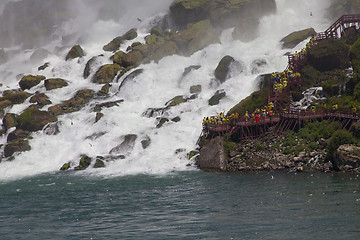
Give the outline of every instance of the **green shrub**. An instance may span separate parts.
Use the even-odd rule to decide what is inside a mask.
[[[327,152],[326,159],[332,161],[335,166],[338,165],[334,162],[335,158],[335,154],[337,149],[340,145],[346,144],[349,144],[354,143],[354,139],[351,133],[345,130],[337,130],[333,135],[330,140],[330,142],[327,147]]]
[[[226,154],[228,154],[231,152],[229,151],[234,151],[236,148],[236,144],[234,142],[230,141],[225,141],[224,144],[224,149]]]

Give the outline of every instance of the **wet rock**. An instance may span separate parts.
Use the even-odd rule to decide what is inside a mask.
[[[30,75],[29,75],[22,77],[22,78],[19,83],[20,88],[23,90],[30,89],[35,86],[39,84],[40,84],[41,81],[46,79],[46,77],[41,75],[36,76]]]
[[[313,28],[309,28],[303,30],[294,32],[288,35],[281,40],[282,46],[283,49],[287,48],[291,49],[295,47],[300,43],[310,37],[317,34]]]
[[[150,108],[146,110],[142,115],[149,118],[153,117],[157,117],[163,115],[163,114],[166,109],[164,108]]]
[[[136,29],[132,29],[123,35],[119,37],[114,38],[111,42],[104,46],[103,49],[104,51],[108,51],[113,52],[120,48],[120,46],[123,42],[127,40],[131,40],[135,39],[138,35]]]
[[[156,128],[160,128],[167,122],[169,122],[169,119],[162,117],[164,118],[160,118],[156,127]]]
[[[82,89],[84,90],[79,90],[75,95],[74,97],[58,105],[50,107],[48,110],[55,115],[59,115],[65,113],[69,113],[78,111],[86,105],[94,96],[94,91],[89,89]]]
[[[120,65],[125,68],[132,66],[136,67],[137,66],[142,62],[143,58],[142,54],[138,51],[132,51],[128,53],[126,53],[121,55],[120,59],[116,62],[114,62]]]
[[[178,116],[173,118],[170,120],[173,122],[180,122],[181,120],[182,119]]]
[[[103,84],[112,82],[115,77],[117,74],[121,69],[120,65],[116,64],[108,64],[99,68],[99,69],[95,74],[92,79],[92,82],[95,83]]]
[[[100,119],[105,115],[103,113],[99,112],[97,112],[96,115],[95,119],[95,123],[98,123],[96,122],[100,121]]]
[[[84,52],[80,45],[76,45],[72,47],[68,53],[65,59],[67,61],[72,59],[79,58],[85,56]]]
[[[182,103],[184,103],[188,101],[188,99],[186,97],[182,96],[177,96],[175,97],[167,102],[167,103],[164,105],[168,108],[176,106]]]
[[[0,98],[0,102],[5,101],[3,100],[8,100],[12,103],[10,104],[22,104],[27,98],[31,96],[31,94],[25,91],[10,91],[8,92],[4,92],[3,97]],[[6,102],[1,103],[5,105],[6,105]]]
[[[121,144],[120,144],[112,149],[110,152],[110,154],[121,154],[125,155],[130,154],[133,149],[135,145],[135,142],[137,138],[137,135],[133,134],[127,134],[129,135],[125,135],[124,139]]]
[[[206,20],[195,23],[189,24],[186,29],[178,32],[172,37],[172,41],[176,43],[179,48],[179,51],[185,56],[189,56],[211,44],[220,43],[220,40],[212,25],[209,20]]]
[[[200,85],[193,85],[195,86],[191,86],[190,89],[190,93],[192,94],[196,93],[200,93],[202,90],[202,86]]]
[[[59,122],[54,122],[56,123],[50,123],[45,126],[43,130],[44,133],[48,135],[58,135],[56,134],[60,133],[59,126]]]
[[[95,162],[94,167],[94,168],[98,169],[96,168],[105,168],[104,158],[100,157],[97,157]]]
[[[336,158],[334,162],[336,163],[336,167],[339,169],[343,168],[347,165],[351,166],[352,168],[356,168],[360,167],[360,147],[353,145],[345,144],[347,145],[342,145],[337,149],[336,154]]]
[[[142,69],[136,69],[136,70],[130,73],[124,78],[119,87],[119,92],[122,87],[123,89],[123,86],[129,82],[130,82],[141,74],[142,74],[144,70]]]
[[[81,159],[80,160],[79,165],[74,168],[74,170],[78,171],[79,170],[84,170],[90,166],[92,159],[86,155],[82,155]]]
[[[182,78],[186,77],[191,71],[200,69],[201,67],[201,65],[192,65],[184,69],[184,71],[182,75]]]
[[[228,76],[230,68],[230,64],[234,62],[236,60],[232,57],[227,55],[228,56],[223,57],[219,63],[216,69],[215,70],[215,76],[221,83],[225,82]]]
[[[49,123],[57,121],[57,119],[54,115],[49,112],[45,111],[41,111],[33,107],[31,107],[27,109],[15,119],[18,121],[18,128],[25,130],[34,132],[43,129],[44,126]]]
[[[5,131],[9,130],[10,128],[15,127],[17,126],[16,115],[12,113],[7,113],[3,119],[3,125],[5,129]]]
[[[151,140],[149,136],[145,136],[145,137],[141,142],[143,150],[144,149],[148,148],[150,146],[151,142]]]
[[[38,71],[40,71],[44,70],[50,66],[50,64],[51,63],[47,62],[42,65],[38,67]]]
[[[30,103],[34,103],[40,106],[44,106],[52,103],[49,99],[47,95],[43,93],[38,93],[34,95],[30,98]]]
[[[200,169],[207,171],[225,171],[226,169],[227,161],[227,157],[224,148],[224,141],[221,137],[217,137],[212,139],[201,148],[200,153],[199,160],[198,158],[197,164],[199,165]]]
[[[70,162],[68,163],[63,164],[63,165],[60,169],[61,171],[65,171],[70,169],[71,166]]]
[[[171,56],[177,54],[178,52],[179,47],[178,46],[174,41],[166,41],[155,51],[149,56],[150,59],[155,61],[156,62],[167,56]]]
[[[63,79],[57,78],[53,78],[55,79],[46,79],[44,82],[45,87],[47,91],[68,86],[68,83]]]
[[[95,57],[93,57],[87,62],[85,67],[84,70],[83,75],[84,79],[87,79],[90,75],[94,66],[95,66],[95,64],[98,58],[96,55]]]
[[[11,101],[7,100],[1,100],[1,97],[0,100],[0,117],[3,117],[5,107],[6,109],[7,107],[12,105]]]
[[[226,92],[223,90],[218,90],[209,100],[209,105],[212,106],[217,105],[219,104],[221,99],[222,99],[226,96]]]
[[[4,155],[6,158],[11,156],[15,153],[17,152],[21,152],[30,151],[31,149],[30,145],[28,140],[24,140],[20,139],[19,140],[15,140],[7,143],[5,146],[4,151]]]
[[[30,137],[31,132],[29,131],[24,130],[20,129],[15,129],[15,130],[8,134],[7,141],[8,142],[19,140],[22,140]]]
[[[100,96],[107,96],[112,85],[108,83],[106,83],[101,89],[101,90],[97,92],[97,95]]]
[[[94,111],[96,112],[100,112],[102,109],[103,108],[110,108],[115,106],[119,106],[120,102],[121,103],[125,101],[122,99],[120,100],[107,102],[99,104],[98,104],[94,107]]]

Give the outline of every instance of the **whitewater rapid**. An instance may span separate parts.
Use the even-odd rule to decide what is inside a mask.
[[[133,150],[123,159],[107,162],[104,169],[89,169],[77,174],[91,174],[103,176],[119,176],[131,174],[160,174],[194,169],[193,162],[187,159],[187,153],[196,148],[196,142],[202,130],[202,118],[226,111],[257,89],[257,79],[259,75],[285,69],[287,62],[286,52],[300,49],[305,46],[306,40],[294,49],[281,49],[280,40],[289,33],[311,27],[318,31],[324,31],[331,23],[323,17],[324,11],[329,5],[329,0],[317,1],[276,0],[278,13],[261,19],[259,31],[261,36],[248,43],[233,40],[231,35],[232,29],[225,29],[221,36],[221,44],[213,44],[189,57],[169,56],[162,59],[158,62],[140,65],[137,69],[145,70],[118,92],[120,83],[113,83],[110,92],[110,98],[104,100],[98,99],[93,100],[79,112],[59,116],[59,135],[47,135],[41,131],[32,134],[30,142],[32,150],[19,154],[14,160],[0,162],[0,180],[10,180],[43,173],[56,172],[66,162],[77,163],[83,153],[91,157],[109,155],[110,150],[119,145],[127,134],[136,134],[137,138]],[[115,37],[123,34],[132,27],[137,27],[139,36],[134,40],[143,42],[152,22],[162,16],[172,1],[164,0],[154,6],[150,6],[154,1],[140,1],[143,7],[140,11],[135,4],[131,4],[127,12],[136,12],[136,14],[125,14],[117,20],[94,19],[84,31],[81,40],[81,45],[87,55],[82,58],[64,62],[65,57],[71,45],[62,46],[63,42],[56,38],[44,47],[52,54],[38,62],[30,62],[30,56],[35,50],[23,50],[16,46],[5,50],[14,52],[11,58],[6,64],[0,66],[1,91],[18,88],[18,82],[23,74],[43,75],[48,78],[59,77],[65,79],[70,83],[67,87],[46,92],[53,104],[70,99],[77,90],[88,88],[98,91],[103,86],[91,83],[91,76],[84,80],[83,71],[86,63],[91,57],[103,54],[98,65],[109,63],[111,54],[103,51],[102,47]],[[147,118],[143,113],[149,108],[161,108],[172,98],[179,95],[190,96],[189,87],[198,84],[202,85],[202,91],[197,98],[171,108],[164,116],[170,119],[180,117],[182,121],[165,123],[163,127],[156,128],[157,118]],[[230,79],[220,85],[214,83],[214,71],[221,58],[226,55],[230,55],[242,64],[243,72],[235,68]],[[95,114],[92,110],[94,104],[124,99],[119,106],[101,110],[105,117],[95,124]],[[208,101],[216,91],[224,89],[226,96],[217,106],[209,106]],[[57,34],[67,34],[78,30],[76,21],[72,21],[61,25]],[[11,108],[10,112],[18,114],[30,105],[29,101]],[[182,78],[184,69],[192,65],[202,66]],[[148,137],[152,140],[149,148],[143,149],[141,141]],[[40,72],[36,69],[45,62],[50,62],[50,67]],[[265,65],[255,69],[252,64],[257,60],[265,61]],[[29,92],[44,91],[44,86],[33,87]],[[0,144],[6,144],[6,135],[0,138]],[[131,43],[121,45],[123,51]]]

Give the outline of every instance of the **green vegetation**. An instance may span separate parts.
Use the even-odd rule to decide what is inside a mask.
[[[230,141],[224,141],[224,150],[227,155],[231,152],[229,151],[234,151],[236,148],[236,144],[234,142]]]

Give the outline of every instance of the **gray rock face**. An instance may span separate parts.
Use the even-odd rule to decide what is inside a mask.
[[[223,90],[218,90],[209,100],[209,105],[212,106],[217,105],[221,102],[219,101],[226,96],[226,92]]]
[[[133,134],[129,134],[127,135],[126,135],[122,143],[115,147],[110,151],[110,154],[122,154],[126,155],[130,153],[133,149],[135,144],[136,138],[137,140],[137,135]]]
[[[201,148],[200,153],[199,160],[198,158],[197,164],[199,165],[200,169],[207,171],[226,171],[227,161],[227,157],[224,148],[224,141],[221,137],[217,137],[213,139],[212,139]]]
[[[347,168],[351,167],[352,168],[356,168],[360,167],[360,147],[358,147],[354,145],[350,145],[346,144],[348,145],[342,145],[338,148],[336,152],[336,156],[337,162],[339,169]]]
[[[224,56],[219,63],[215,71],[215,76],[221,83],[225,82],[226,78],[227,79],[230,69],[230,65],[236,60],[232,57],[227,55],[228,56]]]

